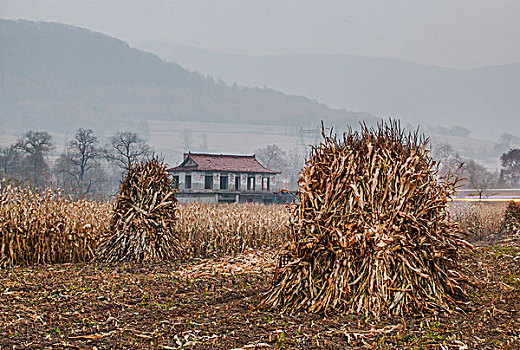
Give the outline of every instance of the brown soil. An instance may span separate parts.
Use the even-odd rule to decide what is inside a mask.
[[[135,265],[70,264],[34,267],[20,267],[0,271],[0,349],[176,349],[181,348],[204,349],[341,349],[349,348],[442,349],[520,349],[520,247],[495,247],[477,249],[466,265],[474,284],[468,303],[457,313],[409,317],[405,319],[387,318],[374,319],[355,316],[298,314],[292,316],[255,310],[263,293],[268,290],[269,274],[273,267],[275,253],[270,251],[251,252],[236,258],[193,261],[181,264]]]

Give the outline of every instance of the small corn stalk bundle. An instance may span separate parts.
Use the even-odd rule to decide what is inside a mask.
[[[168,176],[165,164],[154,158],[133,166],[121,185],[120,194],[117,198],[111,221],[111,234],[106,236],[100,247],[98,256],[99,260],[108,262],[125,261],[133,261],[138,262],[167,260],[176,255],[178,242],[175,232],[176,208],[177,204],[172,179]]]
[[[447,198],[454,193],[456,179],[452,177],[437,180],[436,164],[430,157],[427,148],[429,140],[418,133],[404,133],[396,120],[370,128],[363,124],[360,132],[350,131],[339,140],[335,135],[326,136],[323,132],[324,141],[313,149],[301,174],[298,196],[300,201],[292,206],[290,225],[292,240],[282,255],[279,268],[275,275],[272,287],[259,306],[286,312],[336,312],[379,315],[385,313],[392,315],[400,315],[438,310],[453,310],[457,299],[464,297],[464,276],[458,270],[457,262],[462,248],[471,246],[460,238],[458,225],[449,220]]]
[[[504,238],[512,238],[513,240],[520,237],[520,204],[513,201],[511,201],[506,208],[504,216],[504,220],[501,227],[499,231],[499,237]]]

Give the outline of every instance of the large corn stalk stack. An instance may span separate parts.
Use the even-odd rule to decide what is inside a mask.
[[[378,315],[385,313],[395,315],[427,312],[433,310],[453,310],[457,300],[464,297],[464,276],[459,271],[457,264],[460,257],[460,248],[470,246],[459,237],[458,226],[449,220],[447,209],[447,198],[453,194],[456,180],[450,177],[441,180],[437,178],[435,162],[430,158],[427,148],[429,140],[420,134],[403,132],[397,122],[391,121],[374,128],[363,127],[360,132],[350,131],[341,139],[323,134],[324,141],[313,149],[301,175],[299,186],[299,202],[293,205],[290,224],[292,241],[282,256],[279,269],[275,274],[272,288],[260,306],[287,312],[335,312]]]
[[[121,185],[120,195],[118,196],[111,221],[111,234],[106,237],[100,247],[99,254],[99,259],[107,262],[126,261],[134,261],[138,262],[167,260],[175,256],[178,250],[178,242],[175,232],[176,209],[177,205],[173,183],[166,171],[166,166],[155,158],[133,166]]]

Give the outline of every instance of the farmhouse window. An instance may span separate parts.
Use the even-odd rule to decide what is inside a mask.
[[[240,175],[237,175],[235,178],[235,191],[240,191]]]
[[[173,176],[173,185],[174,189],[178,189],[179,187],[179,177],[180,176],[177,175]]]
[[[263,177],[262,182],[262,189],[266,191],[270,191],[270,178],[268,177]]]
[[[248,184],[247,186],[248,190],[253,191],[255,190],[255,177],[253,176],[248,176]]]
[[[223,190],[227,190],[228,186],[228,175],[221,175],[220,178],[220,189]]]
[[[192,181],[191,175],[186,175],[185,178],[185,188],[187,189],[191,189]]]
[[[210,174],[205,174],[205,189],[213,189],[213,174],[209,173]]]

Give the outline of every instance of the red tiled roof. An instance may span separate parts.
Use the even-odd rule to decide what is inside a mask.
[[[192,153],[184,154],[184,161],[179,166],[169,169],[169,171],[180,171],[184,170],[201,171],[224,171],[231,172],[254,173],[261,173],[278,174],[281,172],[268,169],[258,162],[255,155],[235,155],[213,154]]]

